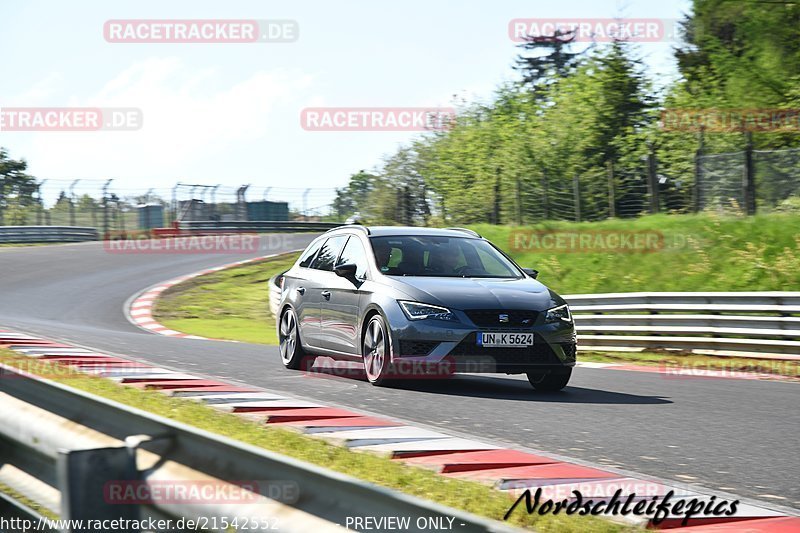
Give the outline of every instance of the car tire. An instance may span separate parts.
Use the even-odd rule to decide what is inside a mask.
[[[571,366],[564,369],[550,372],[528,372],[527,376],[530,383],[535,390],[542,392],[556,392],[561,390],[566,387],[571,377],[572,370]]]
[[[381,386],[385,384],[389,381],[391,372],[390,349],[390,342],[385,321],[380,314],[374,314],[367,323],[363,337],[362,344],[362,353],[367,378],[370,383],[377,386]]]
[[[292,308],[286,308],[283,312],[279,323],[278,332],[279,347],[283,365],[289,369],[296,370],[301,367],[302,361],[306,354],[303,349],[299,334],[296,315]]]

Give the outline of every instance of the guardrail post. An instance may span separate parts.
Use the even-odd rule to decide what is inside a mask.
[[[57,465],[57,476],[61,498],[61,518],[65,520],[109,520],[118,519],[139,520],[139,506],[135,504],[120,504],[115,498],[123,498],[124,488],[139,479],[135,459],[135,450],[125,447],[80,450],[63,450],[58,452]],[[72,533],[72,528],[63,533]],[[117,486],[112,482],[121,482]]]

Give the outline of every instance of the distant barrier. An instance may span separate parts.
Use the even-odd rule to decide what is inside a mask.
[[[337,223],[294,221],[248,221],[214,222],[204,221],[202,222],[179,222],[178,227],[156,228],[149,230],[122,230],[109,232],[104,235],[94,227],[60,226],[0,226],[0,243],[60,243],[94,241],[103,239],[112,240],[163,238],[182,236],[227,233],[277,233],[300,232],[323,232],[342,225]]]
[[[231,221],[227,222],[221,221],[217,222],[213,221],[187,221],[178,223],[179,229],[183,232],[187,231],[192,233],[211,232],[254,232],[258,233],[271,232],[285,232],[326,231],[342,225],[341,223],[297,221]]]
[[[90,227],[64,226],[0,226],[0,243],[59,243],[74,242],[95,241],[100,239],[100,234],[97,229]]]

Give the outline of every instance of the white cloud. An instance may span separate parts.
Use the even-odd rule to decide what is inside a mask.
[[[110,107],[133,107],[141,109],[143,114],[143,127],[135,132],[109,131],[76,133],[58,132],[23,133],[31,143],[25,155],[32,164],[32,171],[40,177],[63,178],[76,176],[169,177],[185,176],[187,172],[218,154],[224,154],[233,144],[258,142],[264,136],[277,134],[276,121],[296,120],[296,113],[287,113],[284,108],[296,108],[303,92],[310,86],[311,77],[298,71],[283,69],[253,72],[247,79],[231,80],[219,69],[198,69],[185,65],[179,58],[151,58],[133,64],[108,81],[93,96],[69,102],[73,106]]]
[[[26,91],[9,100],[4,102],[7,107],[22,107],[53,104],[51,100],[56,93],[61,89],[64,80],[61,73],[53,72],[35,83]]]

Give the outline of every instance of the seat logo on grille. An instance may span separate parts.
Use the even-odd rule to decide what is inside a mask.
[[[509,321],[509,316],[510,315],[501,313],[498,317],[499,322],[504,323],[508,323]]]

